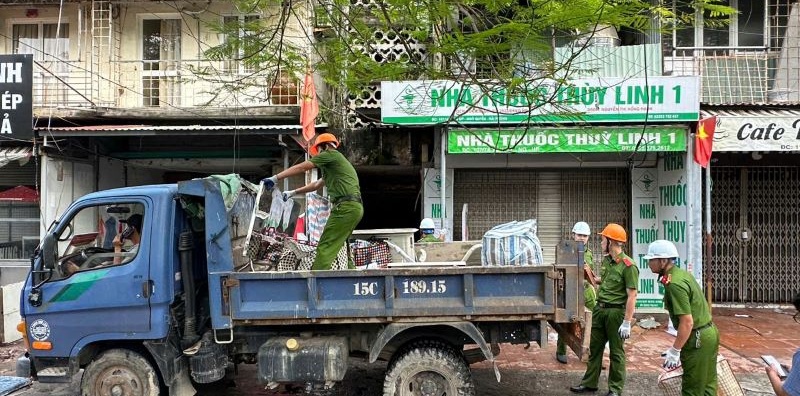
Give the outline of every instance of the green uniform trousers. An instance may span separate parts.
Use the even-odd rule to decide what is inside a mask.
[[[691,335],[682,349],[680,359],[683,368],[682,385],[682,396],[713,396],[717,395],[717,358],[719,347],[719,330],[713,325],[700,331],[700,336],[699,349],[697,342],[697,331],[692,331]]]
[[[603,356],[606,343],[609,343],[610,355],[610,365],[608,375],[608,384],[609,390],[621,395],[625,383],[626,373],[625,352],[623,348],[623,341],[618,334],[618,330],[624,320],[625,308],[602,308],[598,305],[592,310],[592,324],[587,368],[582,380],[581,385],[592,388],[597,388],[602,366]]]
[[[324,228],[317,247],[316,256],[312,266],[312,270],[330,270],[334,261],[343,245],[351,235],[353,231],[363,216],[363,207],[360,202],[346,201],[333,206],[326,224]]]

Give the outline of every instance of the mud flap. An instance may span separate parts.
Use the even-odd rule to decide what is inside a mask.
[[[188,368],[184,366],[180,372],[176,373],[172,383],[169,387],[169,396],[194,396],[197,392],[193,386],[191,382],[189,373]]]
[[[592,317],[592,313],[589,309],[584,309],[584,315],[583,320],[570,323],[557,323],[549,321],[550,325],[558,332],[560,339],[563,339],[568,347],[578,356],[580,360],[584,362],[588,361],[589,351],[589,344],[591,335]]]

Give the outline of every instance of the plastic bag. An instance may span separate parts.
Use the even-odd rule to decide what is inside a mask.
[[[524,221],[515,221],[495,226],[484,234],[482,241],[482,266],[519,266],[544,265],[544,261],[540,242],[536,234],[537,228],[535,218]]]

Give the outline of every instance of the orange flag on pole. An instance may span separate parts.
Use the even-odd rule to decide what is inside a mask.
[[[300,121],[302,128],[303,137],[306,142],[310,142],[315,135],[315,120],[319,112],[319,107],[312,73],[310,69],[308,69],[305,78],[303,88],[301,94],[302,101],[300,111]]]
[[[694,160],[704,168],[708,166],[712,153],[712,147],[713,139],[716,123],[716,116],[712,116],[701,120],[698,123],[695,139],[694,156]]]

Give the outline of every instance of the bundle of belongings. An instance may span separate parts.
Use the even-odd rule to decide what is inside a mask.
[[[496,226],[485,233],[482,239],[482,266],[520,266],[545,265],[540,241],[537,236],[537,224],[535,218],[523,221],[514,221]]]
[[[269,208],[269,212],[260,212],[255,216],[261,221],[256,221],[248,246],[248,254],[251,264],[241,269],[249,268],[254,271],[293,271],[310,270],[316,255],[316,248],[330,214],[331,204],[326,197],[313,193],[306,194],[306,211],[301,213],[300,204],[291,199],[284,201],[281,190],[275,188],[266,199],[272,202],[260,206]],[[349,269],[351,261],[357,269],[385,268],[391,260],[391,252],[387,242],[375,240],[355,240],[349,244],[343,244],[331,268],[334,270]]]

